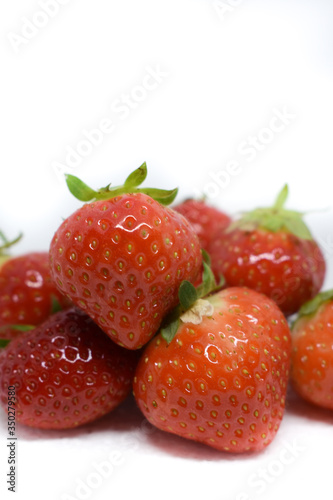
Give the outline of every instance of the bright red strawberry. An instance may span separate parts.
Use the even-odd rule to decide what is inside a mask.
[[[150,422],[160,429],[196,441],[202,442],[214,448],[237,453],[261,450],[271,442],[279,427],[284,411],[291,347],[290,331],[286,319],[275,303],[265,296],[247,288],[234,287],[217,292],[206,299],[196,300],[189,310],[147,345],[138,364],[134,380],[134,394],[139,407]]]
[[[66,293],[76,305],[82,309],[117,343],[130,349],[140,348],[156,333],[165,314],[176,305],[178,298],[178,289],[182,280],[195,281],[202,261],[198,239],[186,218],[160,203],[172,203],[177,191],[162,191],[149,188],[137,189],[146,176],[145,164],[130,175],[123,186],[114,188],[107,187],[97,193],[72,176],[66,176],[71,192],[82,200],[97,200],[83,206],[64,221],[53,238],[50,249],[51,268],[54,279],[62,293]]]
[[[23,325],[37,325],[43,322],[53,312],[55,301],[63,307],[68,307],[69,301],[59,292],[51,278],[49,266],[49,256],[48,252],[36,252],[25,254],[19,257],[7,258],[0,268],[0,337],[4,339],[11,339],[21,333],[16,327]]]
[[[48,429],[62,429],[75,427],[94,420],[109,412],[125,399],[131,390],[134,371],[137,361],[137,352],[131,352],[115,345],[85,313],[74,309],[69,309],[52,315],[41,325],[29,332],[25,332],[10,342],[0,353],[0,400],[6,409],[8,405],[8,387],[15,386],[15,407],[16,421],[32,427]]]
[[[319,294],[313,299],[305,304],[300,310],[298,318],[294,324],[292,330],[292,354],[291,379],[294,389],[305,399],[319,406],[333,410],[333,289]]]
[[[225,229],[231,222],[231,218],[226,214],[214,207],[209,205],[203,200],[188,199],[172,208],[182,214],[192,225],[197,235],[198,235],[201,247],[209,253],[210,246],[215,239],[215,236]]]
[[[323,283],[326,267],[323,255],[317,243],[313,239],[299,212],[283,209],[288,193],[288,189],[286,185],[279,195],[275,205],[271,208],[261,208],[244,214],[241,219],[233,223],[223,232],[218,236],[210,247],[210,255],[213,269],[216,275],[223,274],[228,286],[246,286],[265,294],[274,300],[285,314],[289,315],[297,312],[302,305],[318,293]]]

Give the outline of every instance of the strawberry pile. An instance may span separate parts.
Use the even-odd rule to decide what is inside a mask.
[[[123,185],[94,190],[73,175],[66,175],[66,182],[71,193],[84,204],[60,224],[47,251],[12,257],[5,254],[10,244],[0,232],[3,243],[0,254],[0,402],[6,407],[8,387],[15,386],[16,420],[22,424],[43,429],[63,429],[76,427],[95,420],[113,410],[132,392],[143,415],[157,428],[223,451],[239,453],[263,450],[275,437],[284,414],[288,382],[306,401],[333,410],[333,291],[321,291],[326,271],[324,256],[303,220],[302,213],[284,208],[289,190],[285,185],[272,207],[253,209],[236,220],[201,200],[189,200],[170,208],[178,191],[141,187],[148,173],[144,164],[128,176]],[[291,323],[291,314],[298,317]]]

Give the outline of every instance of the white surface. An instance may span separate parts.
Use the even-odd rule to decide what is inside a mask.
[[[0,5],[1,61],[0,100],[1,228],[12,238],[21,230],[26,235],[15,250],[16,254],[35,249],[46,249],[57,226],[78,204],[68,193],[54,167],[54,162],[64,163],[66,152],[85,138],[82,130],[91,131],[105,119],[112,120],[114,128],[75,168],[65,170],[79,176],[94,187],[121,182],[128,173],[144,161],[148,164],[150,185],[180,188],[180,197],[207,192],[213,194],[212,201],[231,213],[258,204],[269,204],[282,185],[288,181],[291,190],[289,207],[307,210],[327,209],[307,216],[308,223],[323,247],[328,263],[328,275],[324,288],[333,287],[332,180],[332,149],[333,5],[330,0],[302,1],[273,0],[221,1],[218,15],[216,2],[209,0],[127,0],[65,1],[53,18],[38,15],[42,0],[17,0]],[[331,490],[331,450],[333,443],[332,414],[290,400],[279,434],[265,453],[249,457],[233,457],[150,429],[131,401],[98,423],[71,432],[47,433],[20,428],[18,447],[18,491],[15,498],[60,500],[144,497],[148,499],[185,498],[198,499],[208,495],[213,500],[279,499],[295,493],[301,499],[328,498]],[[11,498],[4,482],[6,469],[5,417],[0,413],[0,497]],[[26,22],[23,18],[46,24],[35,30],[32,40],[18,41]],[[108,477],[99,481],[94,466],[112,458],[117,463]],[[245,151],[247,140],[258,135],[269,142],[254,154]],[[224,179],[232,161],[237,164],[225,185],[212,184],[214,178]],[[133,94],[135,108],[119,107],[124,94]],[[79,480],[86,483],[97,479],[98,488],[76,490]],[[288,124],[272,119],[284,110],[289,114]],[[294,457],[288,451],[295,438],[297,447]],[[162,75],[152,78],[147,75],[158,68]],[[265,479],[258,483],[259,475],[268,472]],[[262,130],[273,125],[274,132]],[[18,50],[13,48],[15,34]]]

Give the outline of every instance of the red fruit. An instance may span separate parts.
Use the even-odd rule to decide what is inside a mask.
[[[49,261],[49,254],[46,252],[35,252],[12,258],[7,258],[0,269],[0,337],[3,339],[11,339],[22,333],[10,325],[37,325],[46,320],[53,310],[55,300],[63,307],[68,307],[69,301],[57,289],[50,276]]]
[[[231,218],[226,214],[214,207],[210,206],[203,200],[187,199],[184,202],[173,207],[176,211],[182,214],[192,225],[197,235],[198,235],[201,247],[209,253],[210,246],[214,240],[216,235],[225,229],[231,222]]]
[[[203,300],[194,303],[194,308],[182,316],[175,336],[169,344],[160,332],[146,347],[138,364],[134,380],[134,392],[137,403],[148,420],[160,429],[196,441],[202,442],[216,449],[239,453],[260,450],[269,444],[275,436],[283,416],[290,358],[291,343],[289,327],[285,318],[275,303],[265,296],[249,289],[236,287],[223,290]]]
[[[283,208],[288,192],[286,185],[273,208],[263,209],[257,209],[244,215],[240,220],[233,223],[215,239],[210,248],[210,254],[213,270],[216,275],[223,274],[228,286],[246,286],[265,294],[275,301],[287,316],[298,311],[301,305],[316,295],[322,286],[326,270],[325,261],[319,246],[313,239],[307,227],[301,218],[301,213],[287,210]]]
[[[94,198],[102,197],[91,203],[87,203],[64,221],[53,238],[50,249],[51,268],[54,279],[59,289],[70,297],[75,304],[82,309],[117,343],[130,349],[140,348],[156,333],[165,314],[178,303],[178,289],[182,280],[195,281],[201,266],[202,261],[198,239],[190,225],[183,217],[125,181],[124,188],[115,188],[116,197],[109,191],[94,194]],[[156,196],[163,201],[160,191],[147,189],[148,193]],[[166,203],[174,198],[175,192],[165,192]]]
[[[292,354],[291,379],[294,389],[306,400],[316,405],[333,410],[333,290],[318,294],[315,298],[304,305],[301,310],[292,330]]]
[[[12,340],[8,346],[0,352],[0,399],[4,407],[8,408],[8,388],[15,385],[15,411],[16,421],[32,427],[47,429],[62,429],[76,427],[99,418],[113,409],[126,398],[130,391],[135,366],[137,362],[137,353],[130,352],[114,344],[86,314],[73,308],[65,311],[61,311],[48,318],[44,323],[32,331],[24,333]]]

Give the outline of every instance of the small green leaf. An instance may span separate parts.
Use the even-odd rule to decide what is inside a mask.
[[[53,294],[51,297],[51,314],[54,314],[62,310],[62,308],[59,302],[55,296]]]
[[[235,230],[240,230],[246,232],[251,232],[255,230],[259,225],[259,221],[257,220],[250,220],[248,216],[250,214],[245,214],[242,218],[234,221],[230,223],[228,227],[225,230],[226,234],[228,234],[234,231]]]
[[[304,213],[293,210],[284,209],[283,207],[288,195],[288,187],[286,184],[279,194],[273,207],[263,208],[257,208],[249,212],[243,214],[240,219],[232,223],[226,230],[227,233],[237,229],[246,232],[251,232],[259,228],[275,233],[284,230],[292,234],[301,239],[308,240],[312,240],[312,235],[306,224],[302,218]]]
[[[214,275],[210,266],[203,259],[203,269],[202,282],[196,289],[193,284],[186,280],[181,283],[178,294],[180,303],[170,312],[164,320],[160,331],[164,339],[165,339],[169,344],[176,334],[178,329],[181,315],[186,311],[190,310],[194,303],[199,299],[219,290],[224,285],[225,281],[224,277],[221,275],[219,284],[217,284]]]
[[[301,239],[307,240],[311,240],[313,239],[311,234],[307,226],[303,220],[299,217],[297,218],[286,218],[284,222],[284,225],[288,231],[297,237]]]
[[[114,188],[111,188],[111,183],[108,184],[108,185],[99,189],[96,195],[96,197],[101,193],[108,193]]]
[[[0,332],[9,329],[16,330],[22,332],[24,332],[32,330],[36,328],[36,326],[35,325],[23,324],[22,325],[18,324],[8,324],[10,325],[5,325],[1,327],[0,328]]]
[[[198,298],[197,292],[193,284],[186,280],[184,280],[180,285],[178,293],[179,300],[181,305],[184,310],[185,311],[189,309],[195,303]]]
[[[151,197],[163,205],[168,205],[172,203],[177,195],[178,189],[167,190],[154,188],[137,188],[145,180],[147,173],[147,167],[145,162],[140,167],[130,174],[123,185],[111,187],[111,183],[105,187],[101,188],[97,191],[91,188],[78,178],[70,174],[65,175],[67,185],[71,193],[79,200],[85,202],[96,200],[108,200],[126,193],[127,194],[143,193]]]
[[[274,204],[274,208],[280,210],[283,208],[286,201],[288,197],[289,191],[288,185],[286,183],[278,195]]]
[[[283,226],[283,220],[282,222],[280,215],[276,215],[272,214],[274,215],[267,215],[263,221],[261,225],[263,227],[267,230],[272,232],[276,232],[280,230]]]
[[[219,280],[215,289],[216,290],[217,290],[223,287],[226,283],[226,280],[224,276],[225,275],[219,274]]]
[[[151,197],[163,205],[170,205],[175,199],[178,193],[178,188],[173,189],[171,190],[167,190],[152,188],[143,188],[139,190],[137,190]]]
[[[179,326],[180,322],[180,318],[176,318],[160,330],[161,335],[166,341],[169,344],[173,339],[177,333]]]
[[[32,330],[36,328],[34,325],[22,325],[14,324],[12,325],[3,325],[0,329],[0,333],[9,329],[14,330],[21,331],[19,332],[24,332]],[[10,341],[9,339],[1,339],[0,337],[0,348],[3,348],[7,346]]]
[[[202,249],[201,250],[202,258],[205,263],[209,266],[211,265],[211,259],[209,254],[206,250]]]
[[[3,255],[3,251],[9,248],[20,241],[23,235],[21,232],[14,240],[9,241],[6,237],[2,231],[0,231],[0,239],[1,239],[3,243],[0,246],[0,255]]]
[[[130,188],[137,187],[143,183],[147,176],[147,166],[145,162],[141,165],[141,166],[132,172],[127,178],[124,183],[125,188]]]
[[[323,303],[329,301],[333,300],[333,289],[330,290],[318,293],[314,298],[307,302],[300,308],[299,312],[298,319],[303,316],[314,314]]]
[[[77,177],[70,174],[65,174],[65,177],[68,188],[72,195],[76,197],[79,201],[88,202],[94,199],[98,196],[98,193],[87,185]]]
[[[197,292],[198,298],[202,298],[204,297],[216,289],[216,285],[217,286],[214,274],[210,266],[204,261],[203,262],[203,271],[202,282],[197,288]]]

